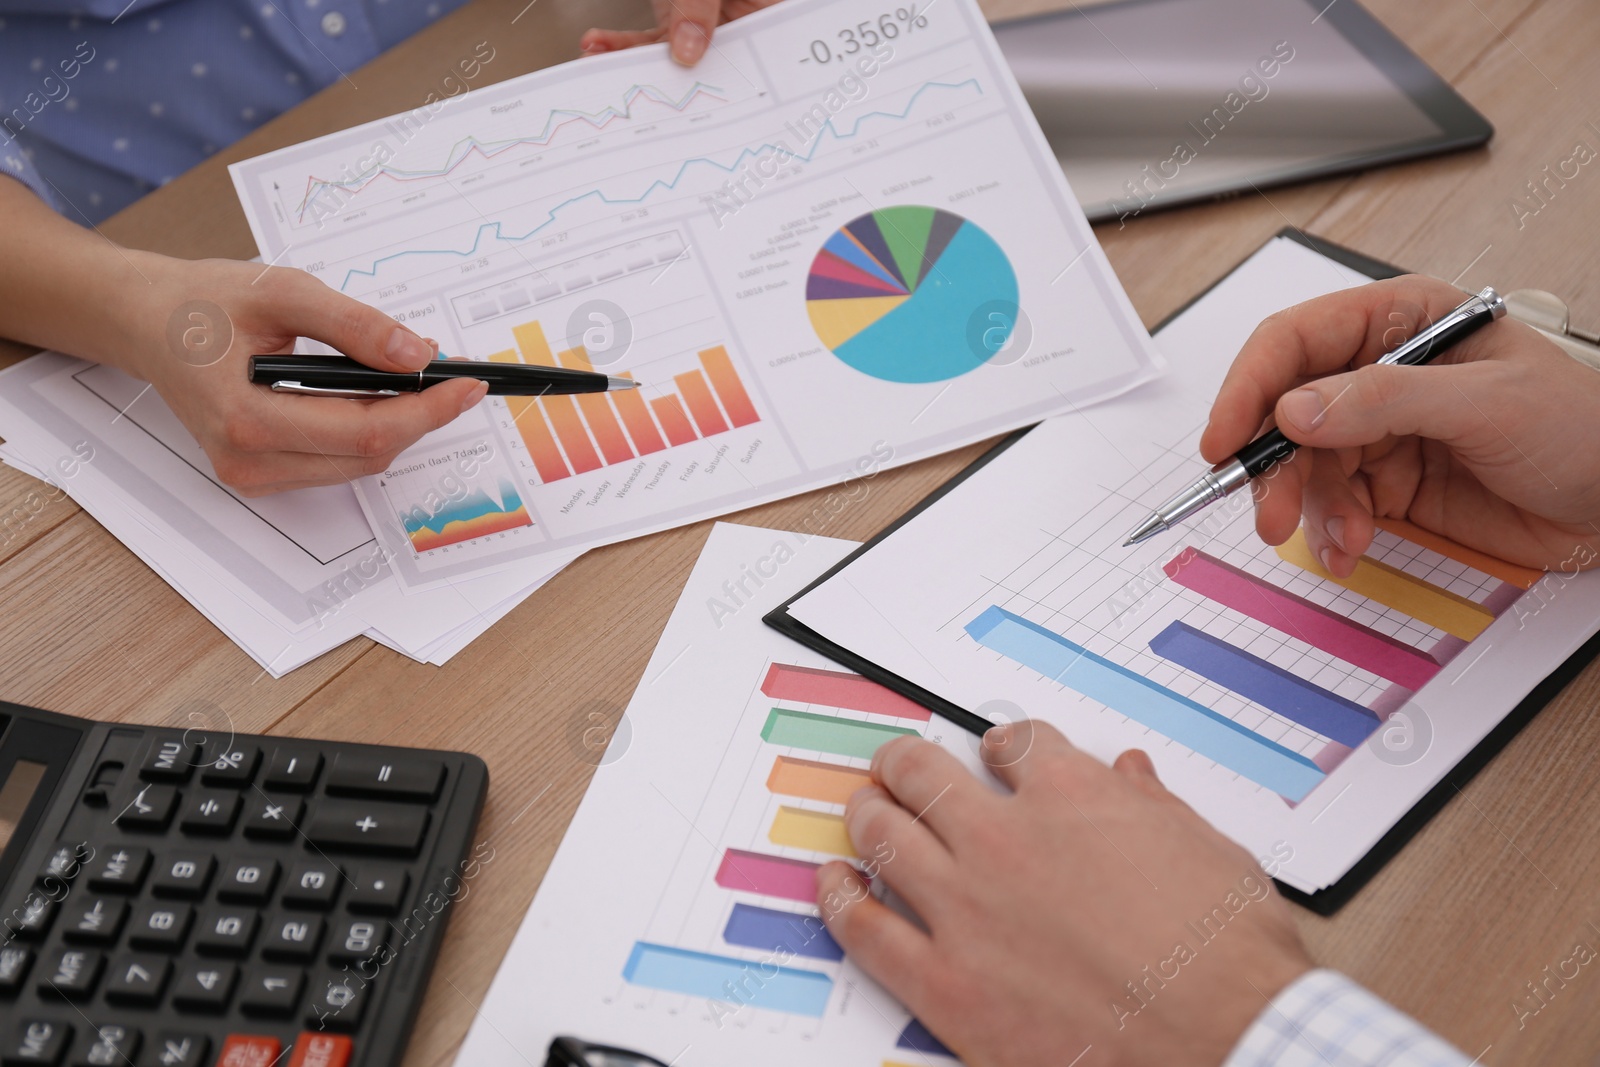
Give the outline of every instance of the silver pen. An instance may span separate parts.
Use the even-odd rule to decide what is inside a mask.
[[[1298,446],[1275,427],[1244,447],[1231,458],[1215,467],[1154,511],[1128,535],[1122,546],[1133,546],[1172,527],[1244,487],[1253,478],[1263,474],[1275,464],[1291,457]],[[1506,315],[1505,302],[1496,290],[1487,286],[1438,320],[1377,360],[1380,365],[1422,365],[1487,324]]]

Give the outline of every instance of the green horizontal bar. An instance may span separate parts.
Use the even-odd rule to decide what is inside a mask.
[[[901,735],[921,736],[918,730],[773,707],[761,733],[762,739],[772,744],[805,749],[847,757],[869,759],[882,744]]]

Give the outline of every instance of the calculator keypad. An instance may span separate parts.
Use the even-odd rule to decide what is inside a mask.
[[[344,1067],[352,1063],[394,960],[414,934],[395,931],[427,871],[414,866],[437,828],[434,806],[447,798],[452,764],[433,755],[235,737],[225,738],[157,733],[126,757],[119,774],[100,772],[67,827],[94,827],[83,839],[60,839],[11,891],[9,933],[0,947],[0,1064],[121,1065],[128,1067]],[[40,1007],[18,1015],[14,1000],[36,995]]]

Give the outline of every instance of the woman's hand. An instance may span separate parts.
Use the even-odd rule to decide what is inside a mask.
[[[1372,541],[1375,516],[1405,519],[1470,547],[1523,565],[1573,570],[1593,564],[1600,552],[1600,452],[1594,446],[1600,409],[1600,372],[1573,360],[1527,325],[1504,319],[1485,327],[1425,367],[1374,366],[1375,360],[1464,300],[1463,292],[1441,281],[1410,275],[1332,294],[1287,309],[1263,321],[1247,341],[1224,380],[1199,448],[1207,461],[1221,462],[1259,433],[1269,418],[1293,441],[1309,446],[1256,483],[1258,532],[1267,543],[1282,544],[1304,520],[1307,542],[1332,573],[1347,577]]]
[[[668,40],[673,58],[683,66],[692,66],[699,62],[709,45],[714,27],[775,4],[779,0],[652,0],[657,22],[655,29],[639,31],[592,29],[583,34],[580,45],[585,54],[592,55]]]
[[[247,382],[246,362],[251,354],[288,353],[299,335],[321,341],[366,365],[389,371],[416,371],[436,356],[437,348],[380,311],[339,293],[302,271],[226,260],[190,261],[131,251],[127,253],[150,284],[130,287],[122,313],[131,347],[114,363],[150,382],[198,440],[222,480],[247,496],[342,481],[383,471],[399,453],[423,435],[452,421],[484,397],[486,384],[468,379],[438,385],[420,393],[373,401],[286,395]]]
[[[874,783],[852,797],[844,819],[870,875],[893,889],[921,918],[920,928],[867,891],[856,869],[835,861],[818,873],[818,903],[830,931],[849,956],[897,997],[970,1067],[1094,1067],[1137,1064],[1170,1067],[1219,1063],[1275,994],[1312,967],[1288,911],[1255,859],[1223,837],[1161,785],[1144,753],[1127,752],[1110,768],[1076,749],[1049,725],[1025,722],[992,730],[984,738],[984,758],[1014,793],[1004,796],[987,787],[936,745],[917,739],[899,739],[879,749],[871,766]]]

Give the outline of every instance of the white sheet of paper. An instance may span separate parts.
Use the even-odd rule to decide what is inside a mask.
[[[908,1012],[848,960],[817,958],[828,939],[814,904],[718,884],[730,848],[789,861],[822,862],[837,855],[774,843],[769,835],[785,807],[824,816],[840,813],[843,806],[799,797],[767,784],[780,758],[864,769],[870,761],[763,740],[776,707],[816,716],[911,730],[943,744],[966,766],[981,773],[975,738],[946,722],[868,713],[769,695],[766,680],[776,664],[847,673],[764,626],[761,615],[856,547],[848,542],[720,523],[714,527],[654,654],[457,1056],[459,1067],[522,1067],[539,1061],[556,1033],[636,1049],[668,1062],[714,1067],[809,1065],[879,1067],[885,1060],[934,1065],[952,1061],[895,1047],[909,1019]],[[745,944],[775,920],[785,924],[790,954]],[[674,990],[707,982],[715,995]],[[742,870],[769,886],[750,860]]]
[[[1201,470],[1195,446],[1221,377],[1257,321],[1284,306],[1369,280],[1287,239],[1277,239],[1159,333],[1157,340],[1171,361],[1170,377],[1099,407],[1048,421],[794,607],[794,616],[823,635],[923,687],[981,714],[1044,718],[1102,759],[1134,747],[1149,751],[1167,785],[1291,884],[1311,892],[1335,882],[1529,692],[1600,627],[1600,573],[1546,577],[1527,592],[1382,532],[1370,555],[1471,600],[1500,608],[1500,615],[1470,644],[1286,563],[1256,538],[1248,494],[1238,494],[1180,530],[1127,550],[1119,546],[1131,527]],[[1307,773],[1314,784],[1296,802],[1149,726],[1119,712],[1040,671],[1038,655],[1008,656],[979,642],[966,628],[994,605],[1231,719],[1246,742],[1222,730],[1227,751],[1257,758],[1262,737],[1317,765],[1308,772],[1280,754],[1269,754],[1276,773]],[[1448,662],[1415,693],[1179,585],[1162,569],[1189,546]],[[1149,642],[1179,620],[1374,713],[1384,724],[1351,751],[1155,652]],[[1190,708],[1180,713],[1186,730],[1199,718]],[[1025,632],[1007,621],[1001,635]]]
[[[547,554],[579,550],[732,511],[933,454],[1126,390],[1160,372],[1154,349],[1109,266],[973,0],[865,11],[849,0],[780,4],[723,28],[702,64],[687,71],[656,46],[594,57],[527,75],[233,165],[233,180],[265,260],[304,269],[469,358],[590,366],[641,380],[639,394],[526,402],[493,398],[404,453],[387,473],[358,482],[360,502],[408,590]],[[477,492],[458,523],[433,500],[437,481],[468,457],[483,457],[469,474]]]
[[[571,558],[540,560],[407,596],[394,578],[348,484],[247,499],[230,492],[217,479],[203,451],[154,390],[114,369],[44,352],[0,373],[0,418],[8,460],[57,484],[274,676],[280,676],[369,629],[402,653],[424,660],[448,658]]]

